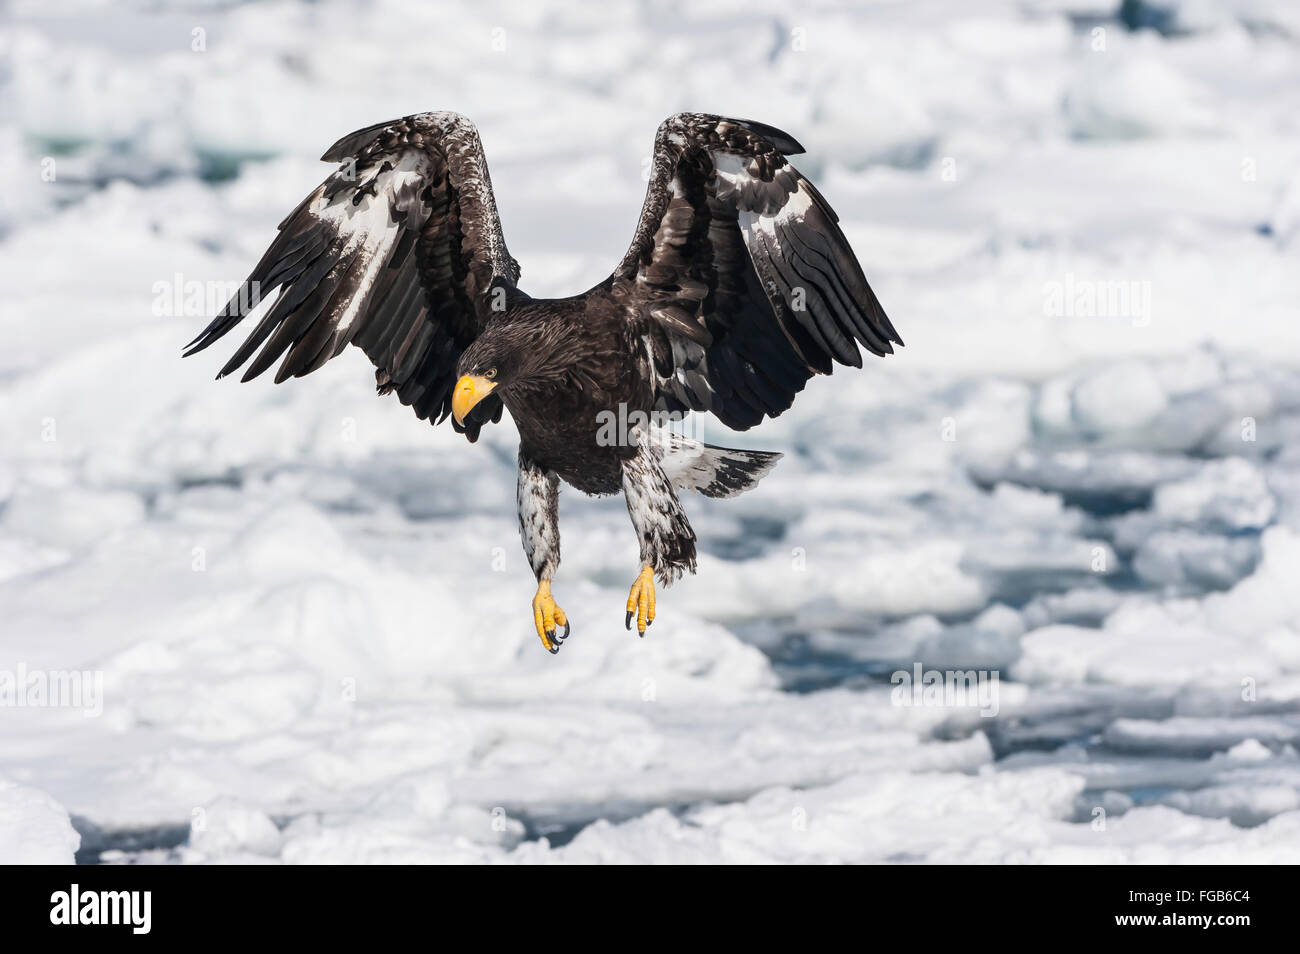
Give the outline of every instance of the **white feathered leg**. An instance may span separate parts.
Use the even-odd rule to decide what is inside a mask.
[[[560,562],[560,544],[558,514],[558,479],[554,473],[545,470],[525,456],[521,450],[519,457],[517,495],[520,532],[522,546],[539,584],[532,605],[536,630],[545,648],[553,654],[558,651],[562,642],[570,634],[570,626],[565,613],[551,597],[550,584]],[[559,626],[564,626],[563,634],[556,634]]]
[[[655,617],[654,575],[665,585],[669,585],[685,571],[695,572],[696,562],[695,536],[670,480],[661,464],[663,443],[645,439],[645,432],[638,429],[634,434],[637,440],[637,453],[622,463],[622,485],[629,513],[639,540],[642,569],[630,592],[626,608],[626,625],[629,630],[635,612],[638,632],[643,634]]]

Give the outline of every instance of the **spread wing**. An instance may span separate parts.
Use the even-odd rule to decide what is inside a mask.
[[[859,345],[879,356],[903,343],[873,293],[828,203],[784,157],[804,151],[787,133],[754,122],[690,113],[673,116],[659,127],[647,197],[631,248],[607,283],[647,346],[646,372],[662,409],[712,411],[726,426],[743,430],[785,411],[813,373],[831,373],[834,362],[861,367]]]
[[[205,349],[236,326],[248,314],[262,311],[261,318],[218,376],[228,375],[253,358],[241,380],[249,381],[280,360],[275,382],[313,372],[351,343],[361,348],[375,365],[378,391],[394,393],[421,418],[436,424],[448,416],[458,357],[480,332],[490,314],[516,293],[519,268],[506,249],[477,129],[467,120],[451,112],[418,114],[353,132],[332,146],[321,159],[343,163],[280,224],[278,236],[251,273],[244,288],[189,346],[186,355]],[[474,441],[483,422],[500,419],[501,401],[489,395],[461,429]],[[255,306],[277,290],[273,303],[264,310]]]

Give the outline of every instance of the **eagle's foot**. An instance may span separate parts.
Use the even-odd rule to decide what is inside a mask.
[[[543,580],[538,583],[537,591],[532,602],[534,620],[538,635],[547,651],[553,654],[558,653],[562,642],[569,636],[570,626],[565,613],[555,602],[551,595],[549,581]],[[557,634],[558,625],[564,628],[562,634]]]
[[[629,631],[635,614],[638,634],[643,636],[647,628],[655,620],[655,599],[654,570],[649,566],[644,566],[630,590],[626,608],[625,626]]]

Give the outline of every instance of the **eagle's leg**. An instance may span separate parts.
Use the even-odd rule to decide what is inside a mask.
[[[638,633],[642,635],[655,618],[655,575],[667,587],[684,571],[695,572],[695,536],[671,483],[661,466],[662,446],[652,440],[638,440],[638,453],[622,462],[622,485],[630,516],[639,539],[642,568],[630,591],[626,609],[625,625],[630,630],[635,612]]]
[[[529,459],[520,449],[517,492],[519,522],[522,545],[538,582],[537,590],[532,602],[534,621],[539,636],[545,648],[553,654],[558,652],[561,642],[570,634],[570,625],[564,612],[551,597],[550,584],[560,561],[560,545],[558,519],[558,478]],[[556,633],[559,626],[565,627],[562,634]]]

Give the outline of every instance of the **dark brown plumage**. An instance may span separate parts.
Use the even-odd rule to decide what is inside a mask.
[[[701,445],[644,421],[611,441],[601,422],[636,419],[635,414],[705,412],[740,431],[785,411],[813,373],[830,373],[835,362],[861,367],[859,347],[882,356],[902,342],[880,306],[824,198],[785,159],[803,150],[789,135],[765,125],[703,114],[678,114],[660,125],[650,183],[631,247],[607,280],[579,296],[557,300],[532,300],[518,288],[519,266],[507,252],[477,130],[456,113],[425,113],[359,130],[339,140],[322,158],[343,164],[281,223],[278,236],[249,277],[260,294],[279,293],[220,374],[248,365],[244,381],[280,362],[275,381],[312,372],[352,342],[375,363],[377,385],[435,424],[449,416],[471,441],[507,407],[520,435],[519,512],[524,546],[539,582],[534,619],[545,646],[555,652],[566,620],[548,593],[558,561],[557,478],[589,494],[625,493],[641,545],[643,565],[667,582],[695,565],[694,537],[674,490],[726,496],[752,487],[780,456]],[[245,296],[237,296],[190,345],[187,355],[205,348],[238,325]],[[653,619],[653,587],[641,576],[628,602],[641,630]]]

